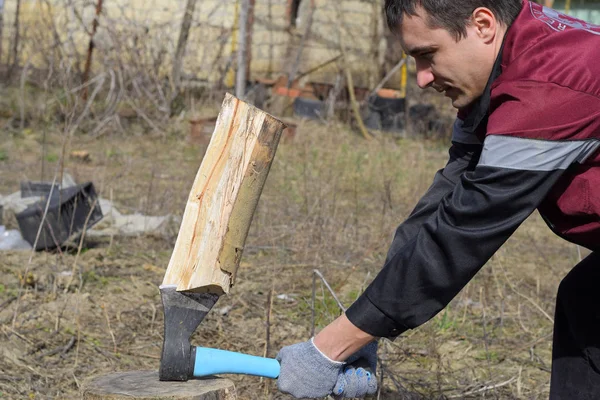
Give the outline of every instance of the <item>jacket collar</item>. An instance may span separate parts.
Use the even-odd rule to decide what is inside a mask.
[[[463,129],[466,133],[475,133],[483,124],[487,125],[489,106],[490,106],[491,92],[491,87],[493,83],[502,73],[502,56],[504,48],[505,40],[504,40],[496,59],[491,73],[483,93],[470,107],[464,122]]]

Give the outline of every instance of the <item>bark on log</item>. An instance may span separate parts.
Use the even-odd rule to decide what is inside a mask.
[[[169,382],[159,381],[157,371],[131,371],[129,372],[113,373],[95,378],[84,385],[82,396],[83,400],[158,400],[162,399],[193,400],[236,400],[236,394],[233,382],[227,379],[217,378],[211,378],[199,380],[191,380],[184,382]]]
[[[270,115],[228,94],[223,103],[212,138],[197,174],[188,199],[178,237],[162,284],[177,284],[177,290],[222,294],[227,293],[233,284],[250,224],[266,179],[283,129],[285,125]]]

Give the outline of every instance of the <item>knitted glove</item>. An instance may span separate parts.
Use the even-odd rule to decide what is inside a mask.
[[[280,363],[280,374],[277,381],[278,389],[297,398],[317,398],[327,396],[331,394],[345,363],[333,361],[323,354],[314,344],[312,338],[309,341],[285,347],[281,349],[276,358]]]
[[[375,393],[377,389],[377,381],[375,377],[377,358],[377,342],[372,342],[348,358],[348,363],[333,361],[326,356],[316,347],[311,339],[309,341],[285,347],[279,352],[276,358],[280,363],[280,374],[277,382],[279,390],[298,398],[315,398],[324,397],[333,394],[338,398],[356,398]]]
[[[358,351],[348,358],[347,363],[342,374],[340,374],[333,390],[333,394],[337,399],[342,398],[359,398],[376,393],[377,389],[377,380],[375,375],[377,363],[377,341],[373,341]]]

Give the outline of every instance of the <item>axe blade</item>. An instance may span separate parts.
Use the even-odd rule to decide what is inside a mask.
[[[194,372],[195,348],[191,346],[190,341],[191,336],[208,313],[219,299],[219,295],[212,293],[177,292],[177,285],[161,285],[159,288],[164,310],[164,337],[158,378],[162,381],[185,381],[192,377]]]

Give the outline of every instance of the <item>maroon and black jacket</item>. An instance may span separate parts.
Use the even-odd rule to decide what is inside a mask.
[[[423,324],[446,306],[536,208],[554,232],[567,240],[593,250],[600,250],[600,28],[526,0],[518,17],[509,28],[485,91],[463,119],[457,119],[454,127],[449,163],[436,174],[432,185],[405,222],[398,227],[383,268],[368,288],[347,311],[348,319],[361,329],[375,336],[392,337]]]

